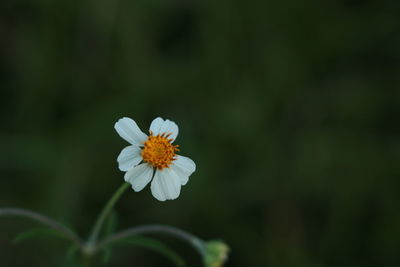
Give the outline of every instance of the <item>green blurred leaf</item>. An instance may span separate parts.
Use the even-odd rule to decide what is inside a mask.
[[[68,240],[63,234],[53,229],[43,228],[34,228],[20,233],[14,238],[12,242],[15,244],[17,244],[23,241],[25,241],[36,237],[49,236],[57,237],[63,239]]]
[[[79,250],[79,247],[77,245],[73,244],[67,249],[66,254],[66,258],[69,260],[71,260],[75,259],[76,255]]]
[[[178,254],[163,243],[155,239],[147,237],[130,237],[132,238],[123,239],[113,244],[133,245],[149,249],[159,253],[170,259],[170,260],[176,264],[176,266],[181,266],[179,267],[185,266],[185,263],[182,257],[181,258]]]

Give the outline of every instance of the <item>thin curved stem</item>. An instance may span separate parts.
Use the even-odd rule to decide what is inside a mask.
[[[61,233],[67,238],[76,244],[77,246],[82,247],[82,241],[80,237],[75,233],[67,227],[48,217],[32,211],[23,209],[15,208],[0,208],[0,216],[14,216],[25,217],[30,219],[41,223],[46,225],[51,228]]]
[[[93,246],[95,245],[98,238],[98,236],[103,225],[110,212],[111,212],[115,204],[129,186],[131,184],[127,183],[123,183],[109,200],[106,205],[103,209],[98,218],[92,230],[91,234],[88,239],[87,246]]]
[[[156,225],[146,225],[129,228],[118,233],[109,236],[104,239],[97,244],[96,250],[104,247],[105,246],[123,239],[143,234],[152,233],[162,233],[174,236],[188,243],[192,246],[202,255],[204,254],[204,248],[203,241],[197,237],[189,233],[177,228],[169,226],[164,225],[160,225],[154,224]]]

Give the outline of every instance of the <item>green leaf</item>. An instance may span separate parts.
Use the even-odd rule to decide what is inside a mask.
[[[132,245],[149,249],[159,253],[168,258],[178,266],[180,267],[185,266],[185,263],[183,259],[178,254],[163,243],[155,239],[147,237],[130,237],[132,238],[123,239],[113,244],[117,244]]]
[[[79,250],[79,247],[77,245],[73,244],[67,249],[66,254],[66,256],[67,260],[71,260],[75,259]]]
[[[63,234],[53,229],[45,228],[33,228],[31,229],[20,233],[11,241],[15,244],[37,237],[46,236],[52,236],[68,240]]]

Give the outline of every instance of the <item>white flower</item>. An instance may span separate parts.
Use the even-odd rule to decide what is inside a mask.
[[[150,135],[148,136],[140,130],[134,120],[125,117],[118,120],[114,126],[119,135],[131,145],[124,148],[119,155],[117,159],[119,165],[119,169],[126,172],[124,176],[125,181],[131,184],[135,192],[141,191],[152,179],[151,186],[152,196],[161,201],[176,199],[180,193],[181,186],[187,183],[190,175],[195,171],[196,167],[195,163],[189,158],[175,154],[179,150],[177,145],[172,144],[178,134],[178,127],[173,121],[165,120],[159,117],[153,120],[150,127]]]

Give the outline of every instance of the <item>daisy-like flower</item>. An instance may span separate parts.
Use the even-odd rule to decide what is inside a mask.
[[[180,194],[181,187],[187,183],[190,175],[195,171],[196,165],[190,158],[175,154],[179,151],[178,146],[172,144],[178,134],[178,126],[172,121],[163,119],[159,117],[153,120],[150,126],[149,136],[142,132],[133,119],[125,117],[118,120],[114,126],[119,135],[131,145],[124,148],[119,155],[117,159],[119,165],[119,169],[126,172],[124,176],[125,181],[131,184],[135,192],[141,191],[151,180],[151,191],[153,196],[160,201],[171,200],[176,199]]]

